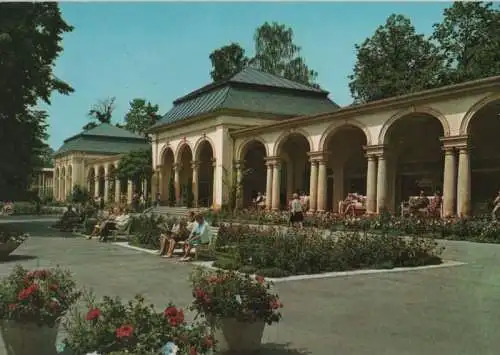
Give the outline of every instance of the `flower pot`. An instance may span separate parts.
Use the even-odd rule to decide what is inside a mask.
[[[212,327],[213,335],[217,343],[216,346],[218,351],[231,353],[236,352],[248,352],[258,350],[260,347],[264,329],[265,327],[265,322],[261,321],[257,321],[253,323],[240,322],[234,319],[227,318],[220,320],[216,327]]]
[[[8,355],[56,355],[57,353],[55,344],[58,330],[56,327],[51,328],[47,326],[40,327],[33,323],[22,323],[8,320],[2,322],[0,326],[2,338]]]
[[[4,259],[11,254],[14,250],[18,248],[20,244],[14,242],[10,242],[10,241],[6,243],[0,243],[0,259]]]

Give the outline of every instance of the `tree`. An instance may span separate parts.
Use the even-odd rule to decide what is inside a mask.
[[[490,76],[500,75],[500,12],[498,8],[494,8],[492,3],[478,2],[454,2],[452,6],[444,10],[444,18],[442,22],[434,25],[434,31],[431,38],[439,44],[440,52],[445,59],[445,68],[441,80],[441,85],[453,84],[482,78]]]
[[[144,149],[142,150],[132,151],[122,157],[119,162],[116,173],[118,178],[122,181],[122,179],[134,181],[136,184],[144,180],[148,180],[149,181],[153,173],[152,164],[152,153],[150,149]]]
[[[393,14],[387,20],[385,25],[378,27],[373,36],[367,39],[360,45],[356,45],[357,59],[353,72],[349,77],[350,81],[349,86],[356,103],[362,103],[415,92],[434,87],[437,85],[443,62],[436,46],[421,34],[417,34],[409,18],[402,15]]]
[[[214,82],[224,80],[229,78],[243,69],[247,66],[249,59],[245,55],[245,51],[238,43],[232,43],[222,47],[213,51],[209,56],[212,66],[212,70],[210,73],[211,77]]]
[[[319,87],[314,82],[317,77],[317,73],[306,65],[304,58],[300,56],[301,48],[294,43],[293,38],[293,30],[284,25],[274,22],[271,24],[266,21],[263,25],[257,28],[254,36],[255,46],[255,57],[250,59],[245,56],[245,50],[238,44],[232,43],[215,50],[209,55],[212,65],[212,70],[210,74],[214,81],[223,80],[228,78],[240,71],[248,65],[250,65],[260,70],[308,85]]]
[[[88,130],[93,128],[97,126],[98,124],[102,123],[106,123],[110,124],[113,112],[115,108],[115,103],[116,97],[110,97],[108,98],[99,100],[96,104],[92,105],[87,115],[91,121],[83,127],[84,130]]]
[[[153,105],[148,101],[147,103],[145,99],[135,98],[130,103],[130,108],[128,112],[125,116],[125,123],[124,128],[132,132],[148,137],[146,130],[162,118],[158,113],[159,109],[159,105]]]
[[[28,3],[0,3],[0,154],[0,183],[1,199],[16,199],[27,190],[33,172],[42,166],[41,151],[47,146],[43,141],[47,138],[46,129],[46,112],[34,109],[39,99],[50,105],[50,97],[53,91],[68,95],[73,89],[53,74],[55,60],[62,52],[61,40],[64,33],[70,32],[73,28],[63,20],[57,3],[42,2]]]

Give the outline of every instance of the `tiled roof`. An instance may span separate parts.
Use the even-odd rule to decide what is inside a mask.
[[[76,152],[83,152],[99,154],[121,154],[136,150],[148,148],[150,146],[146,138],[110,124],[103,123],[93,128],[82,132],[65,140],[63,144],[53,155],[56,156],[73,151]]]
[[[335,111],[339,106],[327,98],[328,92],[251,68],[246,68],[229,79],[219,83],[214,83],[201,88],[174,101],[174,106],[159,122],[154,125],[152,129],[202,114],[224,109],[244,110],[250,112],[275,114],[279,116],[295,116]]]

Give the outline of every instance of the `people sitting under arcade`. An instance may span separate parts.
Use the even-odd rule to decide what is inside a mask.
[[[254,207],[257,209],[260,209],[265,208],[266,198],[266,196],[260,192],[258,192],[256,197],[253,200]]]
[[[366,198],[358,193],[349,193],[343,201],[339,202],[339,211],[340,215],[344,215],[355,216],[362,214],[366,212],[365,204]]]
[[[415,198],[410,198],[409,203],[409,209],[410,215],[415,215],[422,211],[423,212],[428,212],[428,207],[430,202],[428,197],[426,196],[424,191],[422,190],[421,190],[418,196],[414,197]]]
[[[309,209],[309,197],[303,190],[300,194],[300,198],[299,199],[302,206],[302,210],[304,211],[308,211]]]

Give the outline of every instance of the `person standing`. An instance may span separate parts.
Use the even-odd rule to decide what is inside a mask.
[[[297,193],[294,193],[292,199],[290,203],[290,222],[293,226],[297,226],[301,228],[303,227],[303,218],[304,220],[303,211],[303,206],[301,202]]]
[[[497,215],[496,217],[497,212],[500,208],[500,191],[499,191],[496,197],[493,202],[494,207],[491,213],[493,221],[494,220],[496,220]]]

